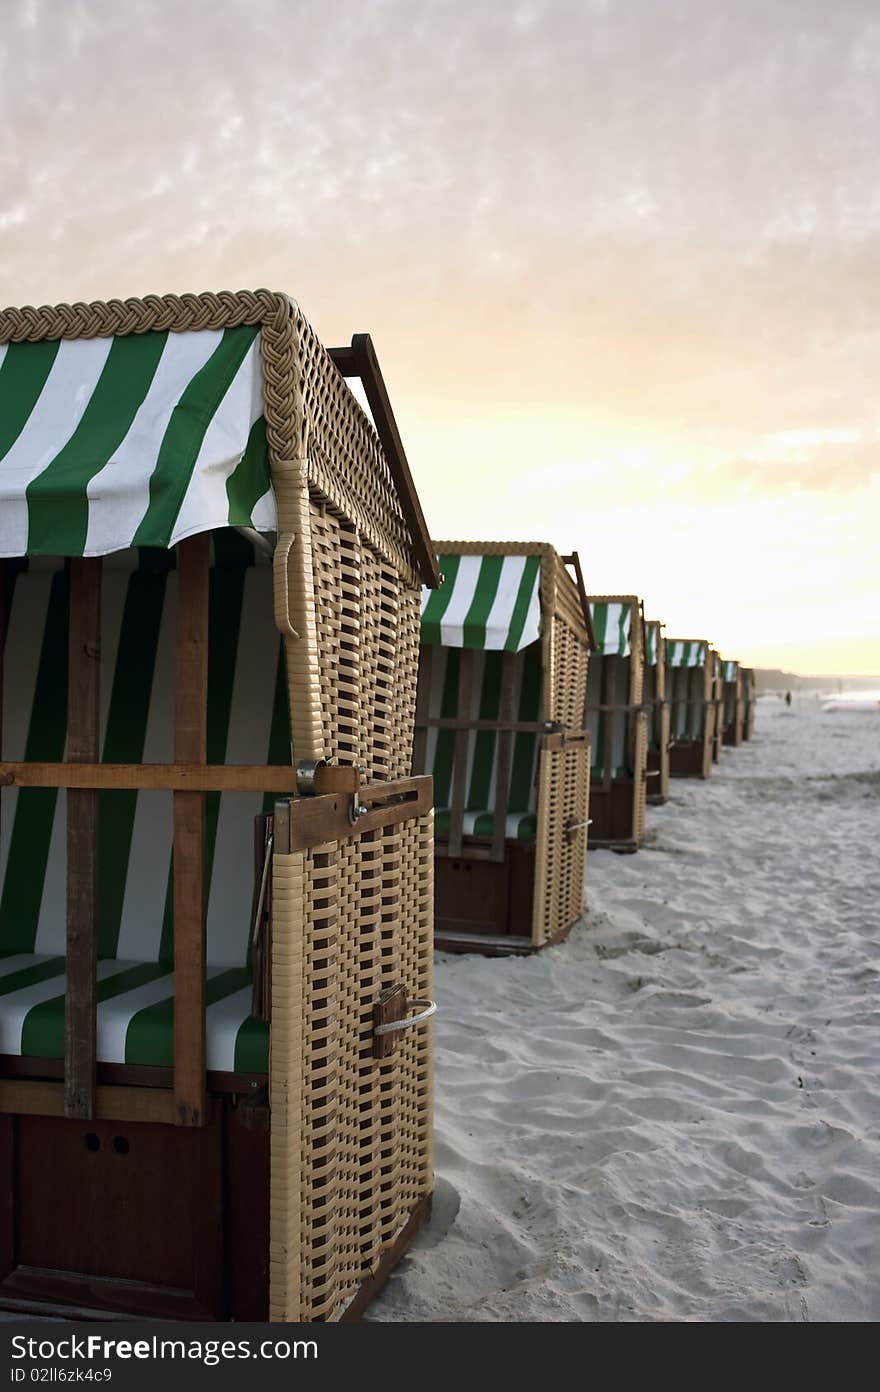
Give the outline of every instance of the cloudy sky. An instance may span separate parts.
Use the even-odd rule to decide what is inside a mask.
[[[0,295],[7,304],[265,284],[294,294],[328,345],[368,329],[376,342],[430,527],[437,537],[546,539],[581,552],[589,589],[641,593],[672,636],[711,637],[732,657],[813,672],[880,672],[880,5],[871,0],[322,0],[0,0]]]

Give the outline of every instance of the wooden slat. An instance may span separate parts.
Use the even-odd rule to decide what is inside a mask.
[[[96,1059],[98,839],[98,793],[90,789],[70,789],[67,801],[67,911],[64,1108],[67,1117],[89,1119],[94,1115]],[[99,756],[100,684],[101,562],[100,558],[74,558],[70,563],[67,758],[72,763],[96,760]]]
[[[93,1113],[89,1119],[170,1123],[175,1119],[174,1097],[171,1090],[140,1087],[106,1086],[95,1089]],[[67,1115],[65,1085],[61,1083],[2,1079],[0,1083],[0,1114],[56,1116]]]
[[[517,654],[505,651],[501,660],[501,679],[499,705],[499,731],[496,754],[496,786],[491,860],[502,863],[505,854],[506,820],[508,808],[513,736],[509,727],[514,715],[514,698]]]
[[[152,764],[40,763],[0,762],[0,786],[49,787],[78,789],[161,789],[179,792],[241,791],[292,794],[296,781],[295,771],[289,766],[248,765]],[[327,769],[328,778],[322,779],[316,775],[316,782],[355,788],[358,770]]]
[[[458,728],[455,742],[453,780],[450,808],[448,845],[450,857],[458,857],[461,853],[464,809],[467,795],[467,762],[469,735],[468,727]],[[470,716],[474,666],[474,650],[465,648],[460,653],[457,713],[460,721]]]
[[[175,1122],[180,1125],[204,1125],[206,1113],[205,993],[206,953],[205,800],[204,792],[180,791],[174,792],[174,965],[175,981],[174,1072]],[[176,657],[175,760],[188,764],[206,763],[209,587],[209,534],[201,533],[178,544],[178,608]]]

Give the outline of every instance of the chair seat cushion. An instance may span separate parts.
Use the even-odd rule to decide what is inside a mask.
[[[174,1059],[174,976],[168,965],[106,958],[98,962],[97,1060],[104,1063],[172,1067]],[[64,1057],[65,958],[41,954],[15,954],[0,958],[0,1054],[59,1060]],[[251,1014],[252,989],[250,971],[247,967],[208,966],[206,996],[207,1067],[211,1072],[268,1073],[269,1024]]]
[[[532,811],[517,811],[506,814],[505,838],[511,840],[534,841],[536,837],[536,827],[537,815]],[[491,838],[494,833],[495,816],[492,810],[469,810],[464,813],[463,824],[463,835],[479,838]],[[435,835],[442,836],[448,835],[450,822],[450,808],[437,808],[435,812]]]

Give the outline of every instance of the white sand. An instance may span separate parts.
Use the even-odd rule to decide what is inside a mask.
[[[792,711],[767,699],[759,704],[756,741],[725,753],[710,782],[676,781],[670,805],[649,811],[647,846],[634,857],[592,852],[587,863],[589,912],[565,945],[528,960],[445,957],[437,961],[437,1217],[371,1310],[371,1318],[390,1320],[807,1320],[880,1319],[880,716],[822,715],[815,701],[797,701]]]

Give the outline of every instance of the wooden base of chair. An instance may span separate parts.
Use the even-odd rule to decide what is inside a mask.
[[[441,935],[435,934],[434,947],[439,951],[454,953],[474,953],[485,956],[528,956],[564,942],[575,925],[573,924],[541,943],[535,944],[528,938],[510,934],[504,935],[483,934],[472,932],[447,932]]]
[[[703,741],[674,744],[670,750],[670,776],[676,778],[682,777],[707,779],[711,772],[711,748]]]
[[[591,821],[588,840],[588,849],[608,849],[634,851],[638,849],[638,842],[634,836],[636,785],[634,779],[614,779],[607,787],[597,782],[591,785],[589,811]]]
[[[535,861],[535,848],[531,843],[507,842],[504,848],[504,860],[490,860],[491,846],[476,843],[464,846],[462,855],[453,858],[444,853],[447,847],[438,845],[435,857],[435,946],[476,935],[491,939],[504,938],[519,939],[531,949]]]
[[[141,1122],[71,1120],[54,1115],[0,1115],[0,1181],[5,1200],[0,1207],[0,1308],[24,1313],[81,1318],[267,1321],[269,1308],[269,1111],[266,1105],[213,1097],[209,1123],[199,1129]],[[430,1214],[430,1194],[420,1200],[376,1270],[366,1278],[342,1317],[358,1319]]]

